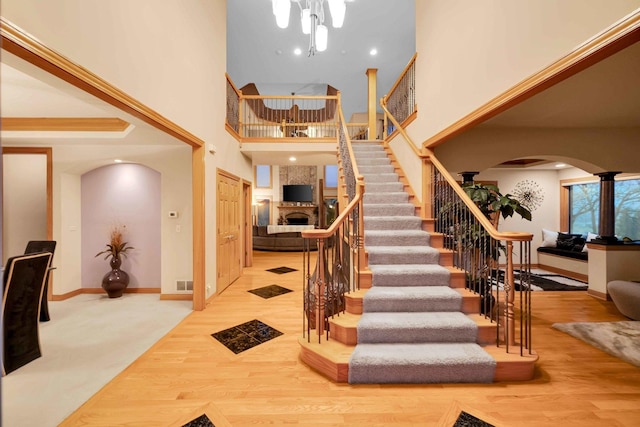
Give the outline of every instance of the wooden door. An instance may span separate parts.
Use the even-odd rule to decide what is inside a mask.
[[[241,242],[240,238],[241,216],[241,186],[240,179],[223,171],[218,170],[217,177],[217,279],[217,293],[221,292],[238,278],[241,272]]]

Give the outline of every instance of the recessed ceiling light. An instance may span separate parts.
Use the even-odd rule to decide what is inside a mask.
[[[295,162],[297,160],[296,157],[292,156],[288,159],[292,162]]]
[[[558,163],[556,164],[555,165],[556,168],[561,168],[567,166],[565,163]]]
[[[301,55],[302,51],[300,48],[295,48],[294,50],[294,54],[297,55]]]
[[[114,162],[117,163],[121,163],[124,161],[120,159],[114,159]]]
[[[377,55],[378,52],[376,48],[372,48],[374,49],[371,49],[369,53],[370,53],[371,56],[373,56]]]

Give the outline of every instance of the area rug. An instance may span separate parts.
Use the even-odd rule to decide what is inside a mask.
[[[551,326],[587,343],[625,361],[640,368],[640,329],[640,321],[622,321],[618,322],[586,322],[564,323],[556,323]]]
[[[585,291],[589,288],[586,283],[560,275],[546,272],[533,273],[533,270],[530,277],[531,287],[532,291]],[[516,289],[519,290],[518,283],[520,279],[520,272],[517,270],[514,271],[514,279],[516,282]],[[499,279],[501,285],[503,282],[504,272],[501,269]]]

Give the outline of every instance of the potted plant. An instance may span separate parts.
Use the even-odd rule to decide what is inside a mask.
[[[516,199],[510,194],[502,195],[497,186],[490,184],[467,184],[462,187],[469,197],[480,209],[486,217],[490,219],[495,227],[497,228],[500,215],[504,218],[510,217],[517,213],[523,218],[530,221],[532,217],[530,211],[526,208]]]
[[[111,271],[104,276],[102,280],[102,286],[110,298],[116,298],[121,296],[129,283],[129,277],[127,273],[120,269],[122,261],[122,257],[127,257],[127,251],[135,249],[122,239],[127,226],[115,226],[110,233],[110,240],[105,249],[94,256],[97,257],[101,255],[105,255],[104,260],[109,259]]]

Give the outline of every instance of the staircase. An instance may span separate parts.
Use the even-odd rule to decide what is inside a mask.
[[[533,361],[527,361],[504,354],[495,345],[497,327],[479,314],[480,298],[464,288],[464,275],[451,266],[451,257],[441,249],[441,236],[428,232],[429,222],[419,217],[401,179],[381,143],[365,141],[352,144],[359,171],[365,178],[364,214],[365,248],[371,278],[369,288],[347,294],[347,312],[330,321],[330,340],[317,345],[300,339],[302,359],[337,382],[362,383],[485,383],[503,379],[530,379],[533,374]],[[513,362],[521,364],[519,368],[513,370]]]

